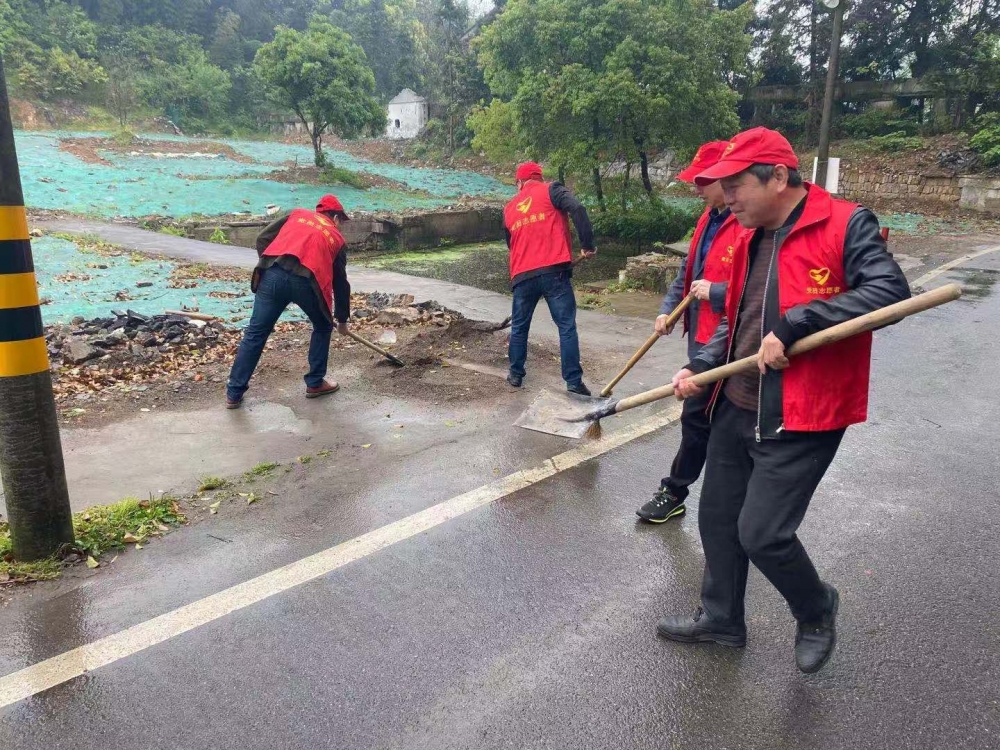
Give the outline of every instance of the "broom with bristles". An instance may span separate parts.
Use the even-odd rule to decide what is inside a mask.
[[[909,316],[958,299],[961,295],[961,288],[956,284],[949,284],[939,288],[866,314],[806,337],[793,344],[786,354],[791,357],[897,322]],[[592,422],[584,435],[588,438],[595,439],[601,436],[600,420],[674,395],[674,385],[668,384],[639,394],[616,401],[582,416],[563,420],[571,423]],[[693,376],[689,380],[696,385],[703,386],[713,384],[737,374],[756,371],[758,367],[757,356],[753,355]]]

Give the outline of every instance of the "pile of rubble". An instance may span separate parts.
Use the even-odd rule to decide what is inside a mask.
[[[431,323],[442,327],[448,326],[458,315],[433,301],[415,304],[413,294],[393,295],[377,292],[365,295],[362,299],[355,298],[352,316],[358,322],[372,322],[392,326],[398,326],[410,324]]]
[[[75,318],[70,325],[55,325],[50,328],[46,337],[50,358],[55,363],[78,366],[93,360],[109,358],[115,354],[155,361],[163,355],[181,351],[194,351],[210,348],[229,343],[232,335],[221,323],[194,319],[178,314],[165,314],[148,317],[127,309],[127,311],[112,311],[111,317],[87,321],[81,317]]]
[[[147,316],[129,310],[112,312],[112,317],[89,320],[76,317],[70,325],[54,325],[48,329],[46,337],[54,378],[54,390],[58,400],[88,401],[96,394],[112,389],[124,392],[147,390],[150,383],[178,382],[184,380],[199,382],[205,379],[207,368],[213,364],[230,360],[240,339],[240,332],[228,329],[219,321],[205,321],[174,314]]]

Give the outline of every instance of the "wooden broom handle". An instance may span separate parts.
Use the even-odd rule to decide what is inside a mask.
[[[961,288],[956,284],[949,284],[939,288],[896,303],[829,328],[801,339],[788,350],[787,355],[794,356],[898,321],[909,316],[958,299],[961,295]],[[723,380],[738,373],[757,371],[757,359],[756,354],[690,377],[691,382],[703,386]],[[619,401],[615,409],[616,414],[640,406],[674,395],[674,387],[668,384]]]
[[[614,387],[634,366],[649,350],[661,336],[654,332],[628,362],[618,375],[608,383],[600,393],[600,397],[606,397],[610,395]],[[667,327],[674,326],[694,298],[693,294],[687,294],[669,315],[666,322]]]

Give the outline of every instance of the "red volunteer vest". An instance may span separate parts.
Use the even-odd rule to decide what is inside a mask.
[[[785,429],[793,431],[822,431],[838,429],[866,421],[867,413],[872,336],[869,332],[791,358],[789,367],[783,371],[783,421]],[[791,308],[817,300],[828,299],[848,290],[843,265],[844,240],[849,219],[858,205],[834,198],[823,189],[807,183],[808,193],[803,214],[779,249],[777,259],[779,307],[782,315]],[[748,270],[749,248],[754,232],[747,232],[739,238],[734,251],[731,276],[726,299],[726,316],[729,321],[735,321]],[[729,346],[731,351],[735,325],[730,325]]]
[[[713,283],[729,281],[735,245],[740,235],[747,231],[738,222],[734,216],[730,213],[717,232],[707,252],[703,269],[702,278]],[[710,340],[723,316],[713,311],[708,300],[699,301],[698,326],[694,334],[696,342],[704,344]],[[690,244],[684,283],[684,295],[689,294],[693,279],[695,260],[699,245],[710,218],[710,209],[706,209],[698,222]],[[684,315],[684,333],[688,332],[688,316]]]
[[[511,236],[509,265],[511,278],[529,271],[572,261],[572,248],[568,217],[553,206],[549,194],[550,184],[539,181],[529,181],[517,196],[508,203],[504,210],[504,223]]]
[[[333,303],[333,264],[334,260],[345,244],[345,240],[336,227],[333,221],[325,216],[306,209],[299,208],[292,211],[279,233],[263,254],[269,256],[293,255],[310,271],[323,295],[328,311],[332,311]]]

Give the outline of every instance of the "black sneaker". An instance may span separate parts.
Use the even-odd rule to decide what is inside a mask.
[[[795,657],[797,666],[802,672],[807,674],[816,672],[824,666],[832,655],[836,642],[836,618],[839,606],[839,593],[831,584],[824,584],[830,600],[830,604],[826,614],[817,623],[798,623],[795,643]]]
[[[506,382],[513,387],[518,388],[522,387],[523,378],[509,373],[506,378]]]
[[[575,385],[568,385],[567,390],[568,392],[584,396],[592,396],[591,392],[587,386],[581,381],[581,382]]]
[[[712,642],[731,647],[744,647],[746,643],[746,634],[745,627],[724,625],[710,620],[705,614],[703,609],[699,606],[693,616],[668,616],[661,619],[657,625],[657,633],[662,637],[675,641],[686,643],[693,643]]]
[[[663,523],[671,518],[683,516],[686,512],[685,502],[674,495],[669,488],[661,486],[655,494],[653,499],[640,508],[636,513],[641,519],[650,523]]]

